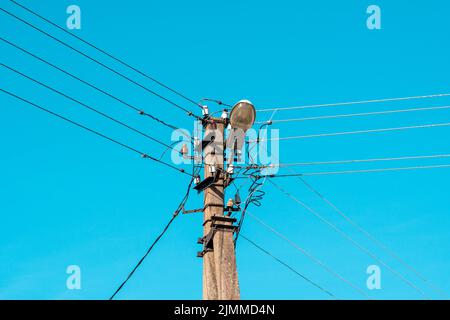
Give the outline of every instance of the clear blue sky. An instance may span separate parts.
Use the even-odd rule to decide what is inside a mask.
[[[260,108],[442,93],[450,91],[450,53],[448,16],[450,9],[449,1],[282,1],[147,1],[36,1],[22,0],[24,4],[64,26],[67,5],[78,4],[82,11],[82,29],[74,32],[119,56],[192,97],[213,97],[232,103],[242,98],[249,98]],[[170,217],[185,189],[188,178],[137,156],[2,94],[0,98],[0,126],[1,146],[0,169],[0,299],[106,299],[111,295]],[[431,281],[450,293],[449,169],[316,177],[308,180],[348,215],[390,247]],[[118,297],[124,299],[201,299],[201,260],[195,256],[201,247],[195,243],[201,232],[201,215],[180,216]],[[365,288],[366,268],[375,262],[267,183],[262,207],[248,209],[359,286]],[[443,128],[281,142],[280,154],[282,162],[311,161],[449,153],[449,128]],[[0,12],[1,35],[158,116],[171,119],[179,126],[191,128],[191,120],[175,109]],[[328,297],[242,240],[236,248],[242,299],[324,299]],[[170,131],[134,114],[120,105],[1,42],[0,46],[2,61],[87,102],[166,141],[170,140]],[[2,68],[0,72],[1,86],[49,108],[155,154],[162,152],[161,147],[110,123]],[[351,119],[329,120],[277,125],[281,136],[449,122],[450,111],[438,111]],[[354,290],[330,275],[251,219],[247,219],[242,232],[318,283],[342,298],[354,299],[361,298]],[[434,298],[439,297],[410,272],[354,230],[294,178],[276,181],[317,210],[371,250]],[[450,104],[450,98],[279,113],[276,117],[281,118]],[[378,299],[417,299],[418,294],[382,267],[382,289],[367,293]],[[11,11],[124,71],[121,67],[6,1],[2,0],[1,7]],[[371,31],[366,28],[366,8],[371,4],[380,5],[382,12],[382,30]],[[82,272],[82,290],[66,290],[67,265],[80,265]],[[203,196],[192,194],[188,208],[199,208]],[[135,77],[158,90],[153,84]]]

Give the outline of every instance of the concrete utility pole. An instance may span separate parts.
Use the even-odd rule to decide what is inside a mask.
[[[221,118],[210,118],[205,125],[205,137],[210,136],[213,141],[204,148],[204,178],[215,177],[215,182],[208,186],[204,191],[204,236],[201,241],[204,245],[203,256],[203,299],[208,300],[236,300],[240,298],[240,294],[236,263],[235,248],[233,238],[235,228],[233,224],[236,220],[224,215],[224,195],[225,183],[224,179],[225,175],[224,168],[224,133],[226,122]]]

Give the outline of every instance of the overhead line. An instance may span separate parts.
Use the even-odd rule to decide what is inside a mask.
[[[110,141],[129,150],[141,155],[141,157],[157,162],[173,169],[184,174],[189,175],[184,169],[180,169],[168,163],[151,156],[138,150],[137,149],[103,134],[90,128],[52,111],[23,98],[15,94],[0,88],[0,91],[11,96],[28,104],[43,111],[61,119],[94,134]]]
[[[17,45],[4,38],[0,37],[0,40],[21,51],[26,54],[59,71],[101,93],[128,107],[128,108],[137,112],[141,115],[146,116],[159,123],[174,130],[181,130],[179,128],[162,120],[157,117],[152,115],[137,107],[125,101],[102,89],[59,67],[52,63]]]
[[[371,241],[377,245],[377,246],[385,251],[392,257],[399,262],[404,266],[411,271],[420,279],[436,292],[445,297],[446,296],[445,292],[430,281],[418,271],[413,267],[396,254],[392,249],[379,240],[347,215],[332,202],[327,198],[307,181],[302,177],[298,177],[301,182],[324,202],[347,221],[351,225],[364,235]]]
[[[289,198],[301,206],[315,216],[322,222],[330,227],[334,230],[340,235],[351,243],[357,248],[382,265],[388,269],[391,273],[397,277],[406,284],[415,290],[425,298],[429,299],[422,290],[415,285],[407,279],[402,275],[396,271],[376,255],[360,244],[344,231],[328,220],[323,217],[317,212],[313,209],[295,197],[277,184],[273,180],[269,179],[268,181]]]
[[[428,128],[445,127],[450,126],[450,122],[445,123],[437,123],[420,125],[410,126],[396,127],[377,129],[373,129],[352,131],[340,132],[326,133],[316,134],[304,135],[285,137],[271,138],[261,139],[258,141],[273,141],[292,140],[313,138],[322,137],[338,136],[371,133],[375,133],[395,131],[401,131],[406,130]],[[248,142],[257,142],[257,140],[252,140]]]
[[[123,60],[116,57],[104,50],[95,45],[91,42],[87,41],[80,37],[68,31],[54,22],[20,3],[13,0],[9,0],[11,2],[32,14],[59,29],[69,35],[75,38],[93,48],[104,54],[132,70],[163,87],[168,90],[186,100],[196,105],[202,107],[198,103],[172,88],[166,85],[160,81],[142,71],[137,68],[130,65]]]
[[[289,163],[285,163],[265,165],[258,166],[258,168],[264,169],[267,168],[277,168],[301,166],[310,166],[325,165],[348,164],[359,163],[382,162],[397,161],[408,160],[431,159],[445,158],[449,158],[450,154],[437,154],[433,155],[411,156],[380,158],[359,159],[343,160],[321,161],[303,162]]]
[[[360,226],[348,216],[344,214],[342,210],[341,210],[329,200],[321,193],[308,182],[307,182],[305,178],[298,174],[297,178],[309,189],[315,194],[323,201],[346,220],[353,226],[355,227],[378,246],[388,252],[388,254],[412,271],[423,281],[430,287],[435,291],[444,296],[446,296],[445,292],[437,286],[432,283],[410,265],[408,264],[402,259],[391,249],[378,240],[367,231]],[[288,168],[292,173],[296,173],[292,168]],[[265,148],[265,145],[260,145],[264,148]],[[402,157],[403,160],[407,157]],[[418,158],[416,157],[408,157],[411,158]],[[435,156],[440,156],[438,155],[432,155]]]
[[[254,242],[242,234],[241,233],[241,237],[248,242],[261,251],[275,260],[279,263],[287,268],[301,278],[322,291],[334,299],[338,298],[332,293],[316,283],[296,270],[288,264],[283,261],[275,256],[271,253]]]
[[[379,115],[392,114],[412,112],[425,111],[430,111],[439,110],[450,109],[450,106],[435,106],[433,107],[414,108],[397,110],[379,111],[373,112],[357,113],[345,114],[331,115],[308,117],[298,118],[270,120],[266,121],[260,121],[255,123],[259,124],[263,124],[269,122],[276,123],[300,122],[313,120],[334,119],[366,116]]]
[[[178,215],[173,215],[172,217],[162,231],[150,246],[145,253],[138,262],[133,268],[132,270],[125,279],[119,286],[113,294],[109,299],[109,300],[113,300],[117,294],[121,291],[124,286],[131,278],[139,267],[150,253],[154,247],[159,241],[162,237],[167,231],[170,226],[177,216]]]
[[[363,290],[341,275],[335,271],[330,267],[297,244],[268,224],[249,212],[246,213],[254,220],[260,224],[268,230],[291,245],[291,246],[304,255],[309,259],[320,266],[326,271],[338,279],[350,286],[367,299],[371,299]]]
[[[265,177],[272,178],[296,177],[309,176],[335,175],[363,173],[388,172],[393,171],[403,171],[427,169],[450,168],[450,164],[445,164],[441,165],[436,165],[416,166],[406,167],[386,168],[372,169],[350,170],[339,171],[317,172],[298,173],[288,174],[283,174],[265,175]]]
[[[2,63],[0,65],[21,76],[51,91],[56,93],[61,96],[74,102],[98,114],[112,121],[145,137],[157,143],[173,150],[175,150],[173,147],[145,133],[121,121],[116,119],[109,115],[78,100],[64,93],[25,74],[17,70]]]
[[[79,50],[59,39],[55,37],[43,30],[37,27],[23,19],[4,9],[0,7],[0,10],[14,18],[29,26],[34,29],[50,38],[68,48],[74,51],[101,66],[117,75],[150,93],[159,98],[167,102],[173,106],[183,111],[188,115],[200,119],[200,117],[196,116],[194,113],[165,97],[161,95],[141,84],[135,81],[123,74],[117,71],[103,63],[93,58]]]
[[[186,192],[183,198],[179,204],[172,217],[162,231],[153,242],[138,262],[133,268],[132,270],[125,279],[119,286],[108,300],[113,300],[116,295],[122,290],[125,285],[131,278],[140,266],[156,245],[161,239],[167,231],[175,219],[183,208],[188,199],[192,184],[194,180],[195,175],[195,171],[194,171]]]
[[[293,110],[306,109],[328,107],[364,104],[376,103],[398,101],[424,99],[443,97],[450,96],[450,93],[445,93],[441,94],[436,94],[416,96],[393,98],[378,99],[357,101],[347,102],[331,103],[323,104],[317,104],[300,106],[288,107],[272,108],[262,109],[258,109],[257,112],[263,112],[280,111]]]

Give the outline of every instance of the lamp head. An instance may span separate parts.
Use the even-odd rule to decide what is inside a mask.
[[[256,111],[253,104],[247,100],[242,100],[235,104],[231,111],[230,116],[230,124],[233,129],[240,129],[246,131],[252,127],[255,121],[256,117]]]

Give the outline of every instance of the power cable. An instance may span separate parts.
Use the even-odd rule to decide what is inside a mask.
[[[388,252],[388,254],[412,271],[423,281],[436,292],[438,292],[445,297],[445,293],[438,287],[432,283],[410,265],[408,264],[389,248],[378,240],[349,217],[343,213],[343,211],[336,206],[315,188],[309,183],[299,174],[297,177],[303,184],[315,194],[323,201],[346,220],[354,227],[360,232],[364,234],[367,238],[373,242],[379,247],[383,249]],[[393,158],[385,158],[380,160],[402,159],[400,160],[415,158],[424,158],[444,156],[446,155],[433,155],[431,156],[424,156]],[[289,168],[289,169],[293,174],[297,174],[293,169]],[[309,210],[306,205],[307,204],[299,203],[303,205]],[[264,148],[265,148],[265,145],[260,145]]]
[[[338,227],[334,224],[323,217],[317,212],[313,209],[295,197],[277,184],[272,180],[267,180],[284,194],[318,218],[322,222],[330,227],[334,230],[340,235],[351,243],[357,248],[382,265],[387,268],[390,272],[402,281],[422,295],[425,298],[429,299],[422,290],[412,283],[382,260],[366,248],[360,244],[345,232]]]
[[[403,113],[425,111],[430,111],[439,110],[450,109],[450,106],[435,106],[433,107],[413,108],[407,109],[393,110],[370,112],[360,113],[342,114],[332,115],[318,116],[298,118],[285,119],[267,120],[273,123],[280,123],[299,122],[315,120],[331,119],[348,118],[352,117],[373,116],[391,114]],[[255,123],[258,124],[266,123],[268,121],[261,121]]]
[[[60,91],[29,76],[17,70],[2,63],[0,65],[21,76],[29,80],[58,94],[59,95],[64,97],[102,116],[112,121],[145,137],[157,143],[173,150],[175,150],[173,147],[145,133],[127,124],[112,117],[107,114],[96,109],[68,95]]]
[[[436,292],[445,297],[446,295],[444,291],[429,281],[429,280],[413,267],[401,258],[390,248],[379,240],[347,215],[341,210],[332,202],[327,198],[307,181],[303,178],[299,176],[299,179],[302,183],[322,200],[326,204],[341,216],[367,238],[374,243],[380,248],[387,252],[389,255],[399,262],[404,266],[411,271],[431,288]]]
[[[400,161],[407,160],[432,159],[450,158],[450,154],[437,154],[433,155],[408,156],[397,157],[381,158],[358,159],[344,160],[321,161],[305,162],[288,163],[284,163],[265,165],[257,166],[262,169],[269,168],[274,168],[278,167],[281,168],[285,167],[306,166],[330,165],[343,164],[365,163],[378,162]]]
[[[269,231],[274,234],[288,243],[294,248],[305,256],[312,261],[320,266],[326,271],[338,279],[342,281],[350,286],[367,299],[371,299],[363,290],[341,275],[335,271],[333,269],[317,258],[284,235],[262,220],[249,212],[247,212],[250,218],[251,218],[261,225]]]
[[[150,253],[155,246],[165,234],[175,219],[179,214],[183,208],[188,199],[192,184],[195,178],[195,172],[193,172],[192,177],[189,184],[185,195],[172,216],[172,217],[162,231],[153,242],[142,257],[134,267],[123,282],[119,286],[114,293],[108,300],[113,300],[116,295],[120,292],[125,285],[131,278],[139,267]]]
[[[41,110],[61,119],[66,121],[83,129],[87,131],[110,141],[140,155],[144,158],[157,162],[173,169],[184,174],[189,175],[184,169],[180,169],[168,163],[153,157],[134,148],[126,144],[114,139],[107,136],[99,132],[89,128],[81,124],[47,109],[21,97],[15,94],[0,88],[0,91],[13,97]]]
[[[334,299],[338,298],[332,293],[316,283],[296,270],[288,264],[283,261],[275,256],[271,253],[254,242],[242,234],[241,233],[241,237],[248,242],[261,251],[275,260],[279,263],[287,268],[298,276],[312,285],[325,293]]]
[[[286,107],[276,108],[258,109],[257,112],[264,112],[281,111],[292,110],[307,109],[327,107],[341,106],[352,105],[365,104],[386,102],[399,101],[411,100],[424,99],[443,97],[450,96],[450,93],[444,93],[442,94],[436,94],[416,96],[405,97],[395,98],[389,98],[369,100],[346,102],[332,103],[322,104],[306,105],[302,106]]]
[[[259,168],[255,170],[251,169],[246,169],[243,173],[243,175],[247,176],[252,182],[248,190],[248,194],[244,204],[240,218],[238,223],[234,241],[235,247],[236,247],[239,237],[245,218],[248,207],[252,204],[257,207],[261,207],[261,202],[265,194],[265,192],[261,190],[267,178],[261,176]],[[259,180],[264,179],[261,181]]]
[[[394,131],[398,131],[415,129],[445,127],[450,126],[450,122],[445,123],[437,123],[420,125],[410,126],[397,127],[377,129],[360,130],[354,131],[340,132],[326,133],[316,134],[304,135],[285,137],[262,139],[259,141],[276,141],[289,140],[304,139],[322,137],[338,136],[349,135],[361,134],[370,133],[376,133]],[[254,142],[257,140],[253,140],[250,142]]]
[[[200,106],[194,100],[189,98],[181,93],[159,81],[153,77],[149,75],[135,67],[134,67],[127,63],[123,60],[116,57],[106,51],[76,35],[68,31],[54,22],[20,3],[13,0],[9,0],[11,2],[32,14],[37,17],[43,20],[64,32],[69,35],[75,38],[93,48],[109,57],[123,65],[150,80],[154,82],[182,98],[194,104]]]
[[[86,81],[63,69],[36,55],[25,49],[1,37],[0,36],[0,40],[6,43],[28,55],[57,70],[84,84],[97,91],[109,97],[131,109],[138,112],[141,115],[146,116],[159,123],[174,130],[181,130],[181,129],[162,120],[127,102],[100,88]]]
[[[407,167],[385,168],[373,169],[351,170],[339,171],[317,172],[297,173],[287,174],[283,174],[263,175],[263,177],[274,178],[294,177],[311,176],[334,175],[348,174],[363,173],[387,172],[398,171],[403,171],[427,169],[450,168],[450,164],[445,164],[441,165],[433,165],[415,166]]]
[[[192,116],[198,119],[202,119],[197,116],[192,112],[167,98],[159,94],[145,86],[133,80],[127,76],[117,71],[103,63],[93,58],[79,50],[59,39],[46,32],[23,19],[4,9],[0,7],[0,10],[27,25],[57,42],[74,51],[110,71],[128,81],[150,93],[155,96],[165,101],[175,107],[185,112],[188,116]]]

